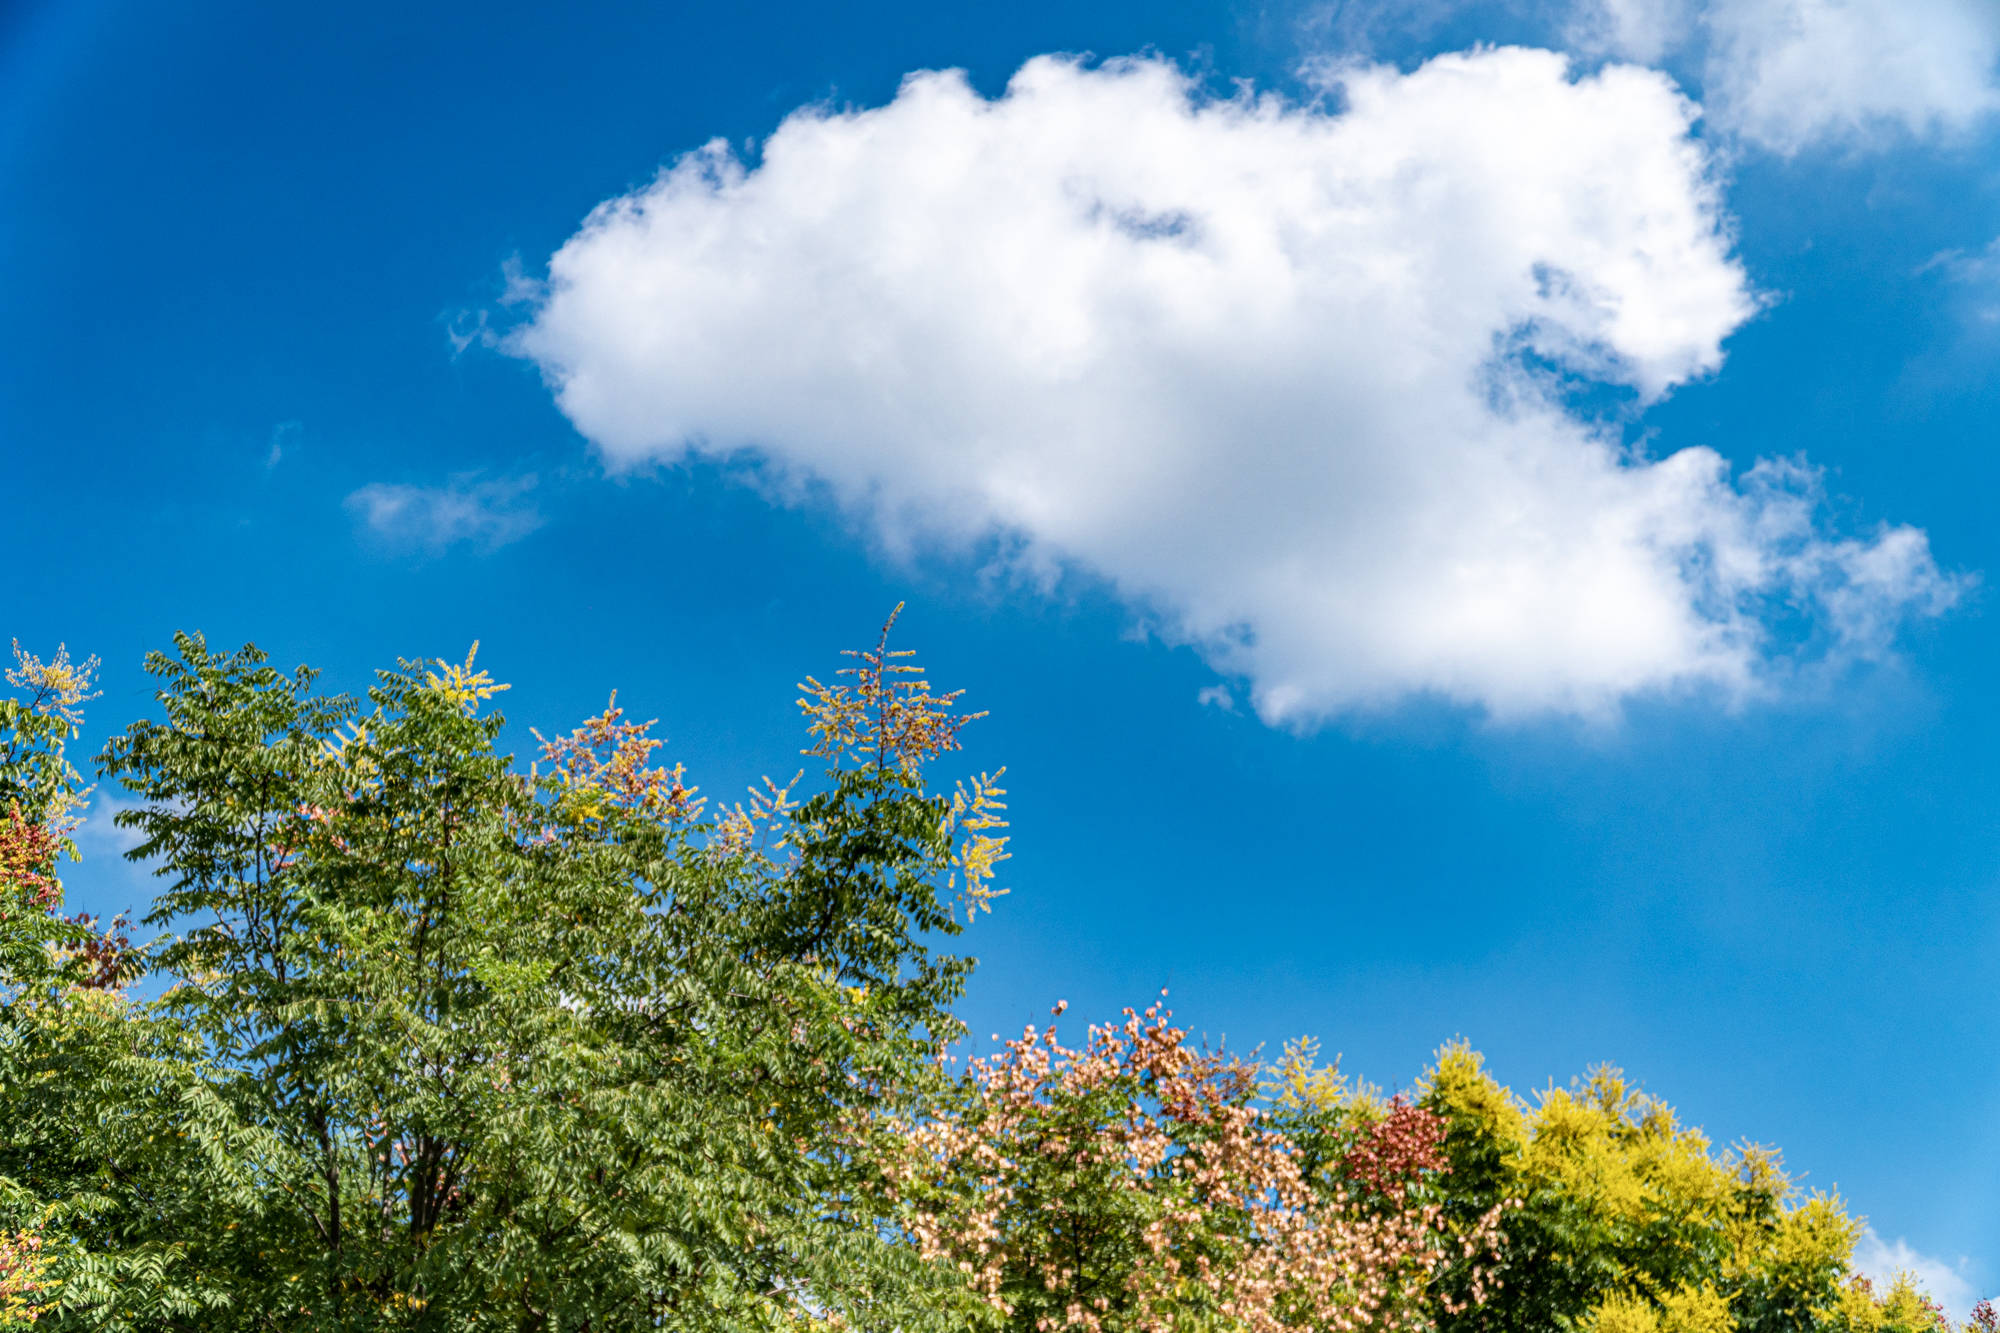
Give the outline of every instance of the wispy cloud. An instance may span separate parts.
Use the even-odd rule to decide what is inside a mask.
[[[296,420],[288,420],[276,424],[270,433],[268,450],[265,461],[266,470],[276,469],[287,455],[288,451],[295,447],[303,432],[303,424]]]
[[[539,481],[533,474],[483,479],[476,473],[457,474],[440,486],[376,483],[360,488],[347,497],[346,506],[370,532],[392,547],[436,553],[461,544],[489,552],[517,541],[539,528],[545,520],[531,499]]]
[[[1975,327],[2000,328],[2000,238],[1977,250],[1949,250],[1935,256],[1918,271],[1939,273],[1950,282],[1964,320]]]
[[[481,308],[462,308],[440,315],[454,361],[472,348],[495,349],[503,346],[504,338],[489,309]],[[510,308],[532,305],[546,295],[545,282],[525,270],[518,253],[507,257],[501,264],[502,288],[497,301],[501,307]]]
[[[127,861],[126,856],[142,844],[146,837],[140,830],[118,827],[115,821],[119,814],[144,807],[144,803],[126,798],[116,790],[100,785],[90,798],[75,837],[83,868],[75,883],[88,883],[100,896],[125,892],[137,897],[150,896],[153,872],[149,865]]]
[[[440,318],[444,324],[446,338],[451,347],[454,361],[472,347],[494,348],[501,340],[492,325],[489,312],[483,309],[461,309]]]
[[[1610,54],[1647,64],[1657,64],[1687,42],[1694,30],[1700,9],[1694,0],[1581,0],[1572,11],[1564,36],[1570,48],[1593,54]]]
[[[119,813],[142,808],[143,803],[126,799],[100,787],[90,798],[83,823],[75,835],[79,850],[87,856],[122,857],[144,842],[144,835],[138,830],[118,827],[115,821]]]
[[[1787,156],[1813,146],[1869,147],[1903,136],[1959,133],[2000,110],[2000,8],[1990,0],[1603,0],[1578,0],[1569,36],[1582,47],[1648,63],[1683,56],[1698,77],[1708,120],[1740,139]]]

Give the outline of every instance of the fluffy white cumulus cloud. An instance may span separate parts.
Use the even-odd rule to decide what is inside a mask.
[[[550,262],[546,293],[508,345],[539,363],[563,411],[614,467],[693,454],[741,457],[828,491],[904,549],[990,544],[1041,573],[1072,567],[1107,580],[1164,635],[1197,645],[1271,720],[1297,723],[1428,693],[1504,715],[1606,712],[1637,692],[1709,687],[1740,697],[1772,676],[1771,607],[1810,624],[1820,652],[1878,652],[1908,610],[1940,608],[1953,594],[1912,529],[1841,540],[1819,530],[1811,474],[1794,464],[1764,464],[1738,481],[1709,449],[1635,458],[1563,404],[1579,381],[1652,397],[1720,365],[1723,339],[1754,311],[1685,102],[1662,75],[1621,65],[1575,80],[1558,54],[1504,48],[1438,58],[1413,72],[1350,71],[1338,112],[1251,98],[1206,99],[1168,62],[1033,60],[991,101],[954,72],[912,75],[888,107],[794,113],[747,166],[717,142],[681,160],[644,189],[602,205]]]
[[[1574,29],[1579,44],[1649,62],[1696,43],[1706,50],[1699,64],[1708,113],[1713,120],[1746,139],[1786,155],[1817,143],[1862,144],[1891,131],[1917,135],[1965,130],[2000,107],[2000,7],[1991,0],[1708,0],[1583,0]]]

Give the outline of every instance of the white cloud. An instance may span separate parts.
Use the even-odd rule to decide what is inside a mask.
[[[1573,13],[1567,36],[1572,47],[1595,53],[1611,53],[1640,63],[1656,64],[1685,42],[1697,14],[1694,0],[1583,0]]]
[[[1937,610],[1953,596],[1914,530],[1840,542],[1818,529],[1811,473],[1769,464],[1738,483],[1709,449],[1638,459],[1561,404],[1564,376],[1651,398],[1721,365],[1723,339],[1755,312],[1686,103],[1662,74],[1619,65],[1574,81],[1553,53],[1505,48],[1437,58],[1414,72],[1349,71],[1337,113],[1262,100],[1207,101],[1167,62],[1033,60],[990,102],[953,72],[913,75],[887,108],[794,113],[747,167],[716,141],[632,195],[605,203],[551,260],[547,292],[508,346],[539,363],[565,413],[615,467],[695,453],[754,457],[770,474],[812,482],[872,521],[891,546],[1000,544],[1025,569],[1077,568],[1108,580],[1165,635],[1197,645],[1222,672],[1245,679],[1264,718],[1299,723],[1428,692],[1499,714],[1603,714],[1634,693],[1704,687],[1742,698],[1777,674],[1767,608],[1814,617],[1820,652],[1875,653],[1907,610]]]
[[[1951,281],[1951,296],[1965,322],[1973,327],[1989,329],[2000,327],[2000,238],[1972,254],[1961,250],[1941,252],[1921,267],[1918,272],[1938,271]]]
[[[121,891],[139,892],[147,890],[152,878],[151,866],[126,860],[127,854],[137,849],[147,837],[141,829],[118,827],[115,821],[119,813],[147,808],[145,802],[129,798],[102,784],[91,794],[84,812],[84,821],[74,834],[80,855],[81,869],[66,872],[64,877],[73,894],[79,885],[89,886],[90,894],[102,902],[104,895]]]
[[[2000,105],[2000,6],[1988,0],[1732,0],[1714,5],[1709,17],[1711,49],[1703,87],[1709,109],[1746,136],[1780,152],[1795,151],[1816,140],[1859,141],[1891,128],[1914,134],[1961,131]]]
[[[296,420],[287,420],[277,424],[271,431],[265,465],[267,471],[276,468],[285,457],[287,445],[295,445],[303,430],[302,423]]]
[[[1854,1271],[1870,1279],[1879,1291],[1886,1290],[1898,1273],[1909,1273],[1923,1291],[1942,1306],[1955,1322],[1965,1320],[1978,1297],[1965,1272],[1970,1262],[1964,1258],[1954,1264],[1917,1252],[1902,1238],[1886,1243],[1872,1228],[1865,1231],[1856,1247],[1852,1261]]]
[[[1606,49],[1630,59],[1656,63],[1672,52],[1699,44],[1705,52],[1697,62],[1710,121],[1767,149],[1787,155],[1816,144],[1864,146],[1896,133],[1915,135],[1962,132],[2000,107],[2000,7],[1991,0],[1714,0],[1698,10],[1689,0],[1580,0],[1571,33],[1583,49]]]
[[[145,803],[128,799],[100,788],[90,797],[82,824],[74,835],[79,849],[86,855],[120,859],[146,841],[142,830],[119,827],[115,821],[119,813],[146,808]]]
[[[1220,684],[1212,684],[1202,687],[1197,693],[1197,704],[1206,707],[1215,707],[1226,712],[1236,712],[1236,704],[1233,694],[1227,686]]]
[[[383,540],[396,547],[439,552],[453,545],[466,544],[490,551],[520,539],[540,527],[543,520],[530,498],[538,480],[531,475],[480,480],[476,474],[460,474],[439,488],[378,483],[362,487],[347,497],[346,506]]]

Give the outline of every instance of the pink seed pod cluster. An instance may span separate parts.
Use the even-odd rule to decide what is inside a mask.
[[[1442,1124],[1427,1111],[1398,1100],[1349,1147],[1336,1181],[1308,1181],[1296,1145],[1269,1123],[1256,1101],[1256,1067],[1225,1054],[1193,1048],[1161,1004],[1091,1029],[1081,1048],[1031,1026],[992,1056],[972,1061],[947,1109],[920,1123],[899,1126],[885,1187],[904,1227],[925,1256],[959,1269],[998,1328],[1046,1333],[1223,1329],[1273,1333],[1283,1330],[1411,1332],[1432,1320],[1432,1281],[1452,1262],[1473,1259],[1471,1299],[1483,1299],[1503,1207],[1464,1233],[1453,1233],[1418,1184],[1443,1168]]]

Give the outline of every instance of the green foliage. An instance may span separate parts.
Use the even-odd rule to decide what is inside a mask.
[[[503,723],[485,706],[501,688],[475,669],[407,663],[381,674],[365,700],[316,694],[311,671],[278,672],[253,648],[223,654],[189,635],[148,661],[164,716],[131,726],[102,757],[139,803],[122,817],[168,884],[146,920],[176,930],[151,959],[167,988],[157,1001],[59,1005],[45,1013],[47,1048],[68,1063],[29,1080],[70,1103],[87,1090],[104,1113],[78,1133],[64,1183],[42,1169],[52,1149],[10,1118],[8,1160],[16,1179],[61,1198],[57,1328],[777,1329],[839,1316],[866,1327],[930,1327],[940,1273],[880,1235],[852,1188],[875,1118],[919,1094],[968,965],[922,944],[958,928],[948,885],[965,870],[964,811],[922,787],[922,761],[956,737],[949,699],[900,687],[849,726],[821,789],[797,803],[777,788],[712,820],[678,771],[647,766],[655,742],[613,710],[544,748],[544,766],[524,775],[496,747]],[[918,712],[939,725],[931,735],[875,735]]]

